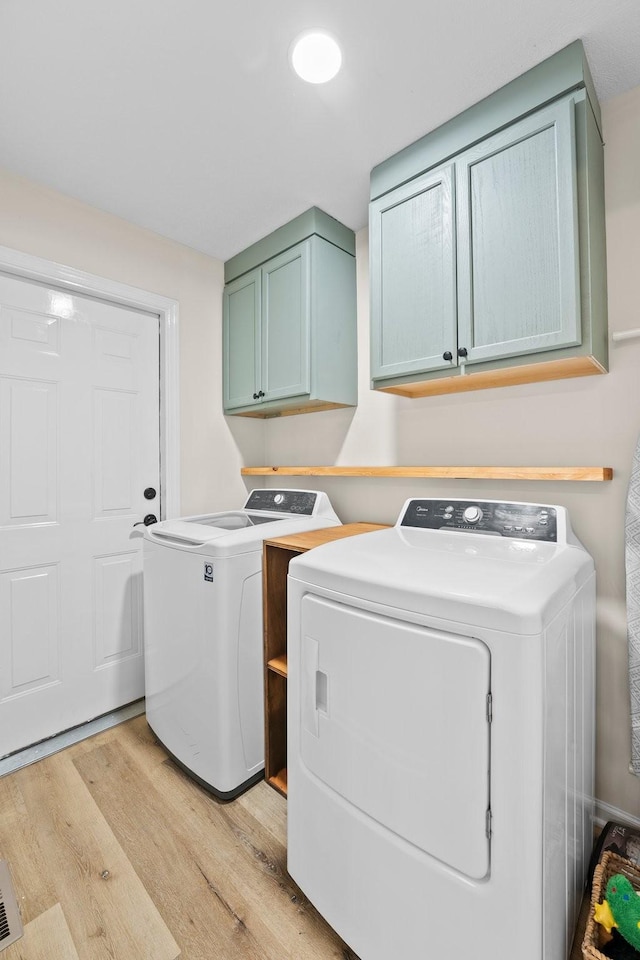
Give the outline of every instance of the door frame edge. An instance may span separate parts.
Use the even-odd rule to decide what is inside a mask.
[[[158,315],[160,323],[160,472],[163,510],[162,519],[180,516],[180,410],[179,349],[179,301],[123,283],[78,270],[68,266],[0,245],[0,271],[17,278],[53,284],[72,293],[89,295],[126,307],[130,307]]]

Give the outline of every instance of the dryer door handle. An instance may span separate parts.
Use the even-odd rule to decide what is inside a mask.
[[[328,711],[328,678],[327,674],[318,669],[316,671],[316,695],[315,699],[316,707],[316,711],[322,712],[326,715]]]
[[[328,675],[319,669],[319,648],[318,641],[308,636],[303,636],[302,643],[301,695],[302,705],[302,720],[303,728],[315,737],[319,737],[319,714],[328,715]]]

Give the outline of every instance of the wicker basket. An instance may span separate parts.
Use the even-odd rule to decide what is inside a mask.
[[[613,852],[606,852],[594,870],[590,908],[582,946],[582,952],[584,960],[610,960],[599,948],[603,946],[607,935],[603,927],[594,921],[594,911],[596,904],[601,903],[606,896],[606,887],[609,880],[614,874],[621,874],[628,878],[635,888],[640,890],[640,869],[637,865]]]

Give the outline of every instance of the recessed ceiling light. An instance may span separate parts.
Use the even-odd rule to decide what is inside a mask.
[[[297,38],[292,45],[290,56],[292,66],[296,73],[305,81],[317,84],[329,81],[337,74],[341,66],[342,60],[341,50],[334,38],[324,31],[312,30],[304,33]]]

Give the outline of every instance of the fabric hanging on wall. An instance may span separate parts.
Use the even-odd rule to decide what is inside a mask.
[[[625,525],[625,557],[627,621],[631,722],[631,766],[634,774],[640,777],[640,438],[635,449],[628,491]]]

